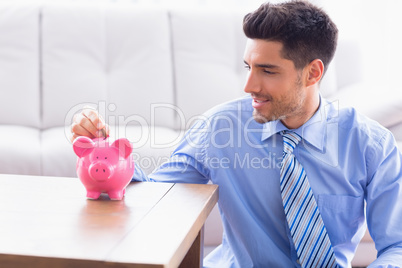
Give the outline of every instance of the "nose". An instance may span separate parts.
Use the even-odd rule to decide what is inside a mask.
[[[261,91],[261,86],[260,81],[257,75],[254,70],[250,69],[247,74],[247,77],[246,82],[244,86],[244,92],[247,93],[251,94],[253,93],[257,93]]]
[[[91,178],[95,180],[95,181],[102,182],[107,180],[111,177],[112,173],[112,169],[111,166],[106,164],[107,163],[99,162],[95,162],[90,166],[89,171]]]

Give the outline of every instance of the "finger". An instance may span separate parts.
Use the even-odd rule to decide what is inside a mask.
[[[104,121],[97,111],[91,108],[84,108],[84,111],[83,109],[82,114],[90,120],[97,130],[101,129],[105,127],[105,125]]]
[[[73,133],[72,134],[70,137],[70,141],[73,143],[76,138],[80,136],[81,135],[77,135]]]
[[[85,128],[81,126],[81,125],[77,123],[73,123],[71,127],[71,131],[73,135],[80,136],[85,136],[90,138],[94,138],[96,136],[93,134]],[[95,131],[97,131],[96,129]]]
[[[86,136],[91,138],[95,137],[98,130],[93,124],[90,119],[88,119],[85,115],[81,113],[74,116],[74,121],[72,125],[71,129],[74,134]]]

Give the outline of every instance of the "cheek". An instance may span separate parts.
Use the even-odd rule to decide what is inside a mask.
[[[263,80],[263,89],[264,93],[271,95],[274,98],[280,96],[285,90],[285,84],[281,79],[273,78],[268,78]]]
[[[280,92],[282,96],[286,96],[292,98],[296,98],[301,96],[305,93],[300,89],[302,89],[300,80],[297,76],[295,77],[291,76],[293,77],[287,77],[282,80],[282,83],[277,85],[280,90]]]
[[[263,93],[271,96],[275,100],[279,101],[283,101],[289,99],[293,99],[301,94],[300,90],[301,84],[298,75],[294,74],[290,75],[280,74],[277,74],[268,76],[261,80],[262,82]]]

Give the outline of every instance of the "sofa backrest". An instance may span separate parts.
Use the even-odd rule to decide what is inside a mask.
[[[40,92],[39,44],[38,40],[39,34],[39,25],[38,21],[39,10],[38,6],[32,5],[28,5],[8,4],[0,3],[0,105],[0,124],[12,124],[40,128]]]
[[[246,39],[242,31],[243,11],[184,10],[146,9],[131,5],[95,4],[47,4],[39,5],[7,5],[0,8],[0,87],[7,97],[0,99],[0,114],[6,114],[12,110],[14,115],[0,117],[1,124],[15,124],[45,129],[71,124],[72,115],[86,104],[97,105],[109,124],[160,126],[181,129],[189,127],[194,118],[215,105],[243,95],[242,89],[247,74],[242,62]],[[328,95],[337,90],[339,82],[336,61],[331,66],[322,84],[323,94]]]
[[[176,104],[188,123],[192,122],[191,118],[200,115],[208,109],[223,102],[239,97],[243,94],[242,87],[245,81],[246,73],[243,62],[243,55],[246,39],[242,31],[242,23],[243,13],[235,12],[196,10],[178,10],[170,12],[175,79]],[[184,122],[179,121],[182,125]]]
[[[43,119],[42,126],[46,128],[63,125],[66,115],[86,103],[92,103],[100,106],[100,111],[107,119],[133,122],[143,120],[150,122],[152,113],[149,104],[154,103],[174,103],[173,78],[171,56],[171,44],[169,26],[168,13],[162,10],[146,10],[130,7],[95,5],[97,6],[75,5],[47,5],[42,8],[42,55]],[[165,126],[173,126],[173,111],[169,110],[158,114],[155,124]],[[136,115],[141,115],[141,118],[132,118]]]

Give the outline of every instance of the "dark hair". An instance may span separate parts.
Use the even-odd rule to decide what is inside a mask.
[[[325,12],[321,9],[306,1],[297,0],[276,4],[264,3],[255,11],[246,15],[243,21],[243,29],[246,36],[251,39],[260,39],[270,41],[278,41],[283,44],[282,57],[293,61],[295,65],[296,69],[301,69],[315,59],[320,59],[324,64],[326,70],[334,55],[337,43],[338,30],[336,26]]]

